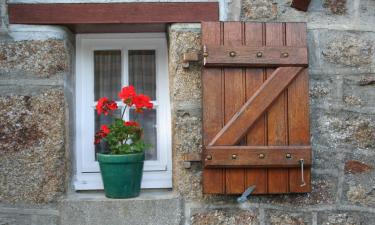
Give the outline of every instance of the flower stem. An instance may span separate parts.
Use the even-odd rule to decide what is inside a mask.
[[[127,105],[125,105],[124,110],[122,113],[121,118],[122,120],[123,118],[123,117],[126,111],[127,107]]]

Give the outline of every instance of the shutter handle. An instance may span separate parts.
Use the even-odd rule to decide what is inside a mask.
[[[233,160],[237,159],[237,155],[235,154],[233,154],[232,157],[232,159],[235,159]]]
[[[259,160],[260,159],[264,159],[265,158],[265,154],[261,153],[258,155]]]
[[[260,58],[263,56],[263,53],[261,52],[257,52],[256,55],[259,59]]]
[[[206,160],[212,160],[212,155],[207,155],[206,158]]]
[[[300,159],[299,162],[300,160],[301,170],[301,182],[300,187],[306,186],[306,184],[304,180],[304,159]]]

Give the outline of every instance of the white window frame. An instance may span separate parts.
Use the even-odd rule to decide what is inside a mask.
[[[122,86],[128,85],[128,50],[155,50],[156,66],[156,97],[157,101],[154,108],[157,114],[157,160],[153,161],[145,161],[141,188],[172,188],[172,165],[171,142],[171,124],[169,90],[168,61],[166,37],[165,33],[127,33],[125,34],[80,34],[76,35],[76,74],[75,78],[76,84],[76,123],[75,142],[76,170],[74,178],[74,186],[75,190],[94,190],[103,189],[102,178],[101,180],[98,163],[95,161],[93,140],[94,136],[94,110],[95,106],[94,99],[94,77],[93,52],[96,50],[121,50],[122,58]]]

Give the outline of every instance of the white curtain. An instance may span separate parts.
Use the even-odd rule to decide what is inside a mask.
[[[117,101],[118,97],[117,95],[121,87],[121,50],[107,50],[103,51],[94,51],[94,95],[95,101],[102,97],[106,97],[113,100]],[[110,123],[111,121],[110,117],[107,117],[103,115],[98,116],[95,110],[95,131],[99,130],[101,125]],[[96,152],[104,152],[108,146],[103,142],[94,148]],[[116,110],[115,114],[120,115],[120,110]]]
[[[133,85],[136,89],[138,93],[142,93],[149,96],[152,100],[156,100],[156,81],[155,50],[129,50],[129,84]],[[136,115],[132,110],[129,118],[134,119],[138,116],[137,121],[139,121],[144,129],[144,136],[145,142],[153,146],[146,152],[146,160],[157,160],[157,151],[156,144],[157,146],[156,129],[156,110],[147,110],[142,114]]]

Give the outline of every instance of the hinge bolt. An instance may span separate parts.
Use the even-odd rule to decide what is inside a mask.
[[[212,156],[211,155],[207,155],[206,158],[206,160],[212,160]]]
[[[260,159],[264,159],[265,158],[265,154],[261,153],[258,155],[259,160]]]
[[[209,56],[208,52],[204,52],[203,55],[203,57],[208,57]]]

